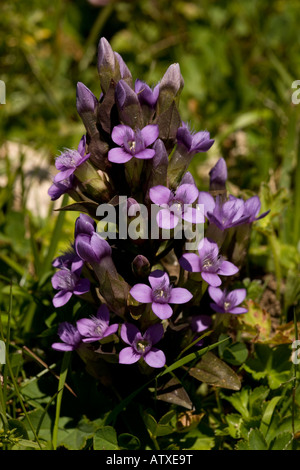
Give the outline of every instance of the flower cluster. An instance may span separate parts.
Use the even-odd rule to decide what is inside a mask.
[[[213,327],[214,314],[242,314],[248,311],[241,305],[247,296],[245,288],[235,288],[235,280],[242,264],[249,231],[253,222],[265,216],[267,211],[260,215],[260,202],[257,195],[245,200],[226,193],[227,169],[224,159],[220,158],[209,173],[210,186],[208,191],[199,190],[188,168],[191,161],[197,154],[209,151],[214,143],[206,129],[195,133],[179,116],[179,99],[184,83],[178,64],[172,64],[154,87],[138,79],[134,82],[130,71],[121,56],[113,50],[105,38],[100,39],[98,53],[98,69],[101,91],[100,100],[82,83],[78,82],[76,105],[86,131],[80,142],[77,150],[67,149],[56,159],[57,174],[48,192],[53,201],[66,192],[75,202],[75,209],[81,211],[75,223],[74,239],[69,250],[54,260],[53,265],[57,270],[52,279],[53,288],[58,291],[53,297],[54,307],[72,306],[77,301],[89,308],[90,314],[71,323],[65,321],[59,324],[58,334],[61,341],[53,344],[53,349],[63,351],[88,351],[88,359],[97,357],[119,365],[139,363],[140,367],[161,368],[178,354],[192,335],[193,346],[201,332]],[[103,206],[116,212],[118,221],[113,226],[114,238],[105,237],[105,221],[111,227],[99,209]],[[188,237],[181,228],[183,222],[203,233],[193,250],[188,250],[185,242]],[[143,237],[139,235],[151,224],[156,223],[158,237]],[[120,223],[125,220],[135,225],[137,237],[129,231],[124,235]],[[209,298],[211,311],[201,315],[201,304]],[[157,208],[154,221],[150,214],[153,205]],[[127,199],[125,206],[120,203],[124,195]],[[195,347],[200,347],[204,342],[200,340]]]

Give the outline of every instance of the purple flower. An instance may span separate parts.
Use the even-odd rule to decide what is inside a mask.
[[[219,275],[228,276],[234,275],[238,272],[238,268],[232,263],[224,259],[219,253],[218,244],[205,238],[199,242],[198,248],[199,256],[194,253],[186,253],[180,258],[179,262],[183,269],[190,272],[200,272],[203,280],[212,286],[216,287],[221,285],[221,280]]]
[[[134,131],[131,127],[122,124],[114,127],[112,134],[112,140],[120,146],[112,149],[108,153],[108,160],[115,163],[125,163],[129,161],[134,157],[140,159],[149,159],[153,158],[156,150],[147,148],[148,147],[155,142],[159,134],[159,129],[157,125],[148,125],[142,129]]]
[[[135,82],[135,91],[141,104],[145,104],[151,108],[154,108],[157,102],[159,95],[159,84],[155,86],[153,90],[144,82],[138,79]]]
[[[145,284],[137,284],[130,289],[130,293],[134,299],[141,303],[151,303],[154,314],[161,319],[166,319],[172,316],[173,310],[169,304],[183,304],[190,301],[193,296],[186,288],[175,288],[171,286],[168,274],[160,270],[155,270],[149,275],[148,279],[151,287]]]
[[[83,339],[82,341],[87,343],[97,341],[109,336],[114,333],[118,330],[118,324],[114,324],[109,326],[109,311],[107,306],[104,303],[98,310],[96,316],[92,316],[90,319],[86,318],[81,319],[77,321],[77,328]]]
[[[59,291],[53,298],[53,305],[56,307],[60,307],[64,305],[69,301],[73,294],[77,295],[81,295],[90,291],[90,282],[88,279],[84,279],[80,278],[82,266],[76,261],[72,263],[70,268],[64,267],[53,275],[51,280],[53,288]]]
[[[95,231],[96,227],[96,223],[95,222],[91,217],[86,214],[82,214],[76,219],[75,226],[75,238],[80,234],[85,234],[92,235]]]
[[[241,224],[246,223],[247,217],[244,212],[245,208],[245,204],[243,200],[230,195],[227,201],[223,202],[221,197],[217,196],[215,201],[213,197],[210,193],[204,192],[200,192],[198,199],[198,204],[204,204],[204,213],[210,223],[214,224],[222,231]]]
[[[156,368],[160,368],[164,366],[166,362],[166,358],[162,350],[152,347],[163,337],[164,331],[162,324],[156,324],[149,327],[143,335],[140,332],[136,326],[132,324],[126,323],[121,326],[121,337],[124,342],[130,346],[121,350],[119,354],[119,363],[124,364],[132,364],[137,362],[141,357],[151,367]]]
[[[80,258],[85,261],[89,263],[99,263],[103,258],[111,256],[111,248],[108,242],[104,239],[97,233],[93,231],[92,235],[84,233],[78,235],[75,240],[75,245],[76,251]]]
[[[177,226],[180,218],[192,223],[204,223],[204,217],[202,213],[195,208],[190,207],[197,198],[199,192],[197,188],[194,184],[181,184],[175,192],[172,191],[166,187],[161,185],[156,186],[150,189],[149,196],[152,202],[162,207],[162,208],[157,214],[157,222],[158,226],[164,229],[171,229]]]
[[[240,314],[246,313],[248,310],[242,307],[238,307],[244,300],[246,296],[246,289],[236,289],[230,292],[223,291],[219,288],[209,286],[208,290],[210,296],[215,303],[211,303],[210,305],[212,309],[219,313],[223,313]]]
[[[267,211],[258,216],[259,213],[261,208],[261,204],[260,200],[258,196],[254,196],[245,201],[244,207],[244,211],[243,215],[246,217],[246,221],[247,223],[251,223],[260,219],[266,216],[270,211],[270,210]]]
[[[69,251],[59,256],[53,260],[52,265],[54,267],[60,269],[71,269],[72,265],[74,271],[78,271],[82,268],[84,263],[83,261],[74,251]],[[73,246],[72,249],[73,250]]]
[[[99,263],[101,259],[111,255],[111,248],[108,242],[104,239],[95,231],[96,225],[95,221],[90,217],[86,214],[80,214],[75,223],[75,249],[78,256],[84,261],[91,263]]]
[[[59,325],[58,330],[58,334],[62,342],[63,343],[53,343],[52,348],[59,351],[72,351],[76,349],[80,346],[82,338],[79,332],[76,327],[71,324],[67,322],[64,322]]]
[[[225,187],[228,175],[226,161],[222,158],[220,158],[217,162],[215,166],[211,169],[209,173],[210,179],[210,189],[225,189]]]
[[[54,178],[54,184],[60,183],[70,177],[75,172],[77,168],[89,158],[90,154],[85,155],[86,136],[84,135],[81,139],[77,150],[71,149],[66,149],[60,156],[56,158],[55,164],[56,168],[60,171]]]
[[[186,151],[190,154],[195,154],[201,152],[205,152],[209,150],[213,144],[215,140],[210,139],[210,133],[207,131],[202,131],[195,133],[190,131],[187,125],[183,121],[182,127],[178,128],[176,138],[177,136],[177,141],[179,146],[184,147]]]
[[[48,193],[51,198],[52,201],[56,200],[62,195],[68,192],[76,187],[77,181],[75,175],[71,174],[70,176],[58,182],[53,182],[53,183],[48,190]]]

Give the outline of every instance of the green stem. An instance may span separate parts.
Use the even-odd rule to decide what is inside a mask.
[[[295,174],[295,190],[294,188],[295,193],[294,197],[295,201],[294,208],[294,236],[293,234],[294,240],[294,245],[297,247],[299,243],[300,237],[300,183],[299,185],[300,179],[300,140],[299,138],[298,147],[297,158],[297,162]]]
[[[271,249],[273,257],[275,270],[276,280],[277,285],[276,286],[276,296],[279,301],[280,299],[280,291],[282,276],[280,261],[279,256],[279,249],[278,242],[276,236],[274,232],[272,232],[272,233],[268,235],[268,239]]]
[[[297,376],[297,361],[294,361],[293,366],[294,375],[293,380],[292,402],[292,432],[294,436],[295,434],[295,418],[296,400],[296,396]],[[298,340],[298,331],[297,318],[295,308],[294,309],[294,324],[295,340]]]
[[[63,357],[60,376],[59,381],[58,387],[58,391],[56,405],[56,409],[54,426],[53,430],[52,443],[53,450],[56,450],[57,446],[58,431],[60,415],[62,399],[64,387],[65,384],[68,371],[68,368],[71,356],[71,352],[66,352]]]

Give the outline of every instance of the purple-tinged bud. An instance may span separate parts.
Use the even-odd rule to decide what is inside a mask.
[[[97,98],[95,96],[82,82],[78,82],[77,85],[77,93],[76,104],[77,110],[80,115],[83,113],[90,112],[94,112],[97,106],[98,102]]]
[[[116,60],[114,52],[106,38],[102,37],[99,42],[98,49],[98,71],[100,79],[100,85],[103,93],[106,93],[110,86],[111,80],[114,76],[116,65]]]
[[[143,127],[143,119],[141,107],[136,93],[124,80],[120,80],[116,86],[116,101],[118,109],[120,121],[124,124],[134,129]]]
[[[158,106],[160,114],[169,108],[174,100],[178,101],[180,93],[184,85],[184,81],[180,71],[180,67],[178,63],[176,63],[169,66],[162,79],[159,85],[159,91]]]
[[[76,96],[76,104],[77,110],[84,124],[89,135],[92,136],[98,133],[97,124],[97,114],[98,101],[94,94],[82,83],[78,81],[77,85]]]
[[[148,277],[150,273],[150,268],[151,268],[149,260],[144,256],[142,255],[137,255],[134,259],[131,266],[132,266],[132,270],[135,275],[136,276],[141,278]]]
[[[132,75],[128,67],[120,54],[116,52],[114,52],[115,58],[116,58],[119,65],[120,77],[120,78],[125,80],[130,84],[132,81]]]
[[[210,190],[222,190],[226,189],[226,183],[228,175],[227,170],[227,166],[225,160],[221,157],[217,162],[215,166],[211,169],[209,173],[210,179]]]

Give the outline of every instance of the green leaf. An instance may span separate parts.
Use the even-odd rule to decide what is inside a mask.
[[[248,349],[245,343],[235,343],[228,346],[226,347],[223,352],[222,359],[227,362],[233,365],[239,365],[243,364],[246,360],[248,356]]]
[[[234,390],[239,390],[241,386],[240,380],[236,373],[225,363],[210,352],[207,352],[196,366],[188,370],[188,373],[193,377],[202,382],[219,387]]]
[[[123,433],[119,435],[118,440],[120,449],[129,450],[138,450],[141,448],[141,444],[139,439],[135,436],[127,433]]]
[[[249,433],[248,440],[249,438],[249,450],[267,450],[268,448],[267,444],[262,433],[259,429],[251,429]]]
[[[24,439],[28,439],[28,433],[26,427],[23,422],[17,419],[9,419],[8,422],[8,426],[10,430],[15,429],[15,431],[14,435],[18,437],[20,437]]]
[[[118,450],[120,449],[118,443],[117,436],[116,432],[114,428],[110,426],[105,426],[97,430],[93,438],[93,446],[94,450]]]
[[[279,434],[278,434],[275,439],[271,442],[270,446],[270,450],[288,450],[293,440],[293,436],[292,433],[288,432],[284,432]]]
[[[156,399],[181,406],[190,410],[194,407],[186,391],[183,387],[179,380],[174,377],[172,377],[169,381],[157,390]]]
[[[280,387],[282,383],[288,382],[292,375],[292,371],[290,358],[291,354],[290,347],[289,345],[280,345],[274,348],[272,348],[264,344],[256,344],[254,353],[246,362],[243,367],[246,371],[250,373],[255,380],[260,380],[266,378],[271,389],[276,389]]]
[[[259,430],[264,434],[262,435],[266,436],[266,434],[270,425],[274,411],[278,403],[281,399],[281,396],[274,396],[268,403],[264,412]]]

